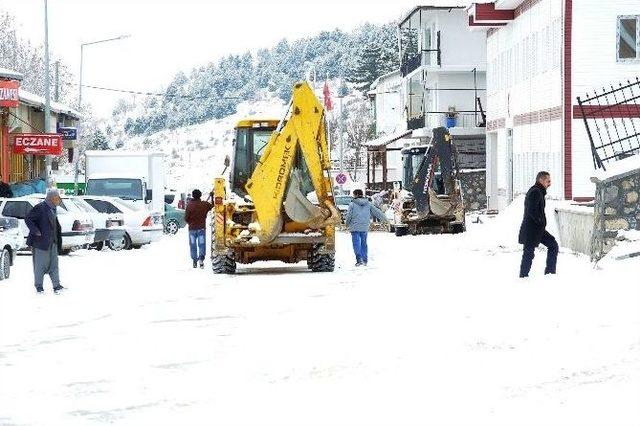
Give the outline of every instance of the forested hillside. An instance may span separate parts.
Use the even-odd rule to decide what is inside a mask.
[[[306,73],[315,68],[317,80],[342,77],[358,90],[365,92],[378,76],[398,68],[396,26],[392,23],[384,25],[365,24],[350,32],[337,29],[306,38],[293,41],[282,40],[273,47],[252,52],[227,55],[219,60],[192,70],[188,73],[179,72],[167,87],[164,97],[149,97],[137,111],[128,110],[125,103],[114,111],[114,115],[126,115],[124,131],[130,135],[148,134],[164,129],[170,129],[222,118],[236,112],[236,106],[241,102],[260,98],[260,93],[269,92],[274,93],[283,100],[288,100],[294,82],[304,78]]]

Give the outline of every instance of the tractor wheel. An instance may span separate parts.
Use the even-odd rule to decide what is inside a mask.
[[[236,273],[236,262],[233,255],[228,254],[226,255],[212,255],[212,267],[214,274],[228,274],[230,275]]]
[[[396,226],[395,229],[395,235],[399,237],[407,235],[409,230],[407,226]]]
[[[307,261],[309,269],[314,272],[333,272],[335,268],[335,258],[334,254],[325,254],[320,252],[322,245],[315,245],[309,252]]]

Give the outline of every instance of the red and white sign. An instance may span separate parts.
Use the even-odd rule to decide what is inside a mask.
[[[19,89],[20,83],[16,80],[0,80],[0,107],[18,108],[19,104]]]
[[[58,134],[17,134],[13,136],[13,152],[17,154],[48,155],[61,155],[63,146],[62,135]]]

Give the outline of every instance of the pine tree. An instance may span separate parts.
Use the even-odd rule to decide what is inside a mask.
[[[89,143],[89,149],[94,150],[109,150],[110,148],[108,141],[105,135],[102,130],[96,129],[93,134]]]

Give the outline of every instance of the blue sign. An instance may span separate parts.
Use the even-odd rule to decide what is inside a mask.
[[[62,139],[65,140],[77,140],[77,128],[73,127],[59,127],[58,132],[58,133],[62,135]]]

